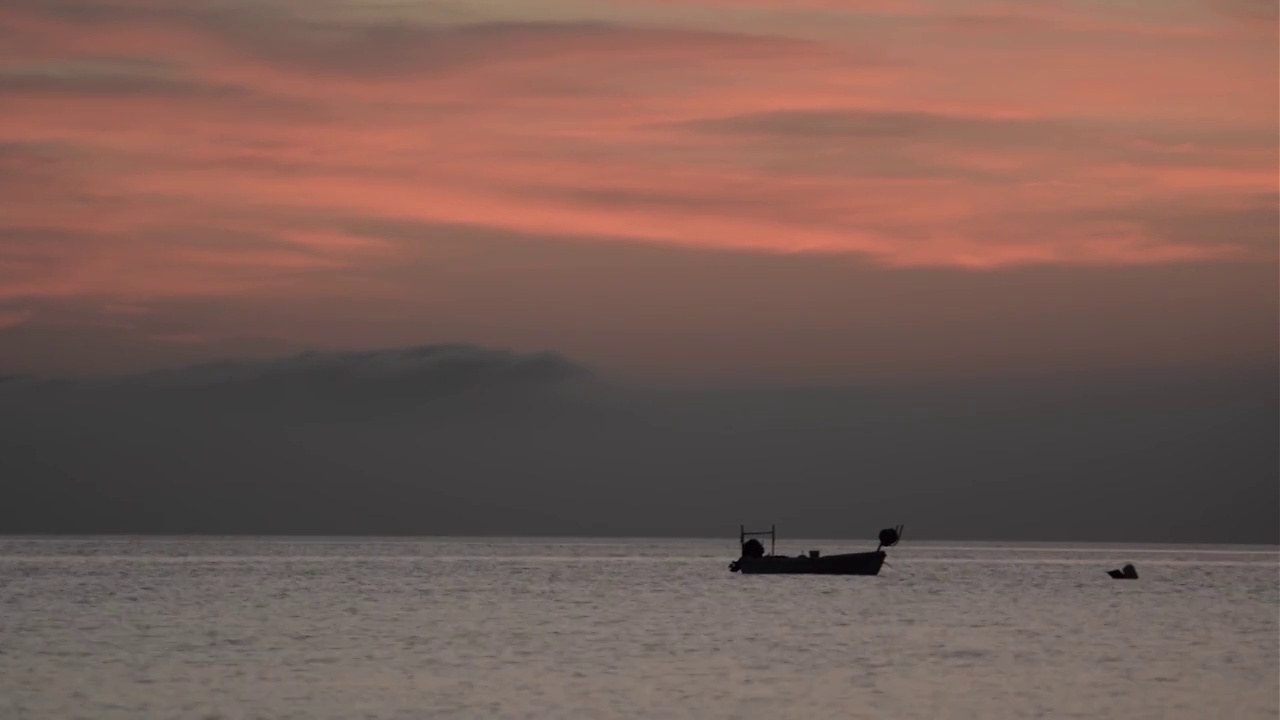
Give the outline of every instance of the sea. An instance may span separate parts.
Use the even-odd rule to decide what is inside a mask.
[[[715,719],[1165,718],[1275,720],[1280,713],[1280,556],[1276,547],[952,543],[903,540],[878,577],[744,576],[728,572],[738,539],[372,538],[0,537],[0,719],[220,719],[618,718]],[[779,552],[867,550],[856,541],[780,541]],[[1139,580],[1110,580],[1105,570],[1134,563]]]

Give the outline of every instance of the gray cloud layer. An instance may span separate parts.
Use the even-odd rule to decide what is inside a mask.
[[[777,522],[795,535],[866,537],[888,522],[906,522],[916,537],[1271,542],[1278,540],[1277,377],[1272,370],[1203,376],[1040,376],[1000,381],[822,389],[651,390],[608,383],[555,355],[523,355],[450,345],[398,351],[306,355],[283,360],[227,364],[93,383],[9,381],[0,386],[0,532],[729,534],[739,522]]]

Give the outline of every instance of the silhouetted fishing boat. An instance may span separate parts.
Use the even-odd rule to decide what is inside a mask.
[[[730,571],[746,574],[811,574],[834,575],[877,575],[885,561],[886,555],[883,549],[897,544],[901,538],[903,525],[882,530],[879,534],[879,545],[874,552],[849,553],[824,556],[817,550],[812,550],[806,555],[791,557],[776,555],[776,525],[768,531],[747,532],[744,526],[740,526],[740,538],[741,556],[729,565]],[[765,554],[763,545],[756,537],[769,536],[771,540],[769,553]]]

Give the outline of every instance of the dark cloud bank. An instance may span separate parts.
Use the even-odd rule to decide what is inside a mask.
[[[833,389],[653,390],[611,383],[555,355],[527,355],[451,346],[364,353],[310,354],[282,360],[208,365],[111,381],[46,382],[13,377],[0,383],[0,533],[156,533],[733,535],[739,522],[776,523],[791,535],[870,538],[885,524],[905,522],[917,538],[1275,543],[1280,530],[1276,369],[1189,376],[1030,378]]]

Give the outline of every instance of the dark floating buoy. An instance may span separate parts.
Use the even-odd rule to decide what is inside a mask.
[[[1108,575],[1114,579],[1138,579],[1138,575],[1135,567],[1131,564],[1127,564],[1121,569],[1108,570]]]

